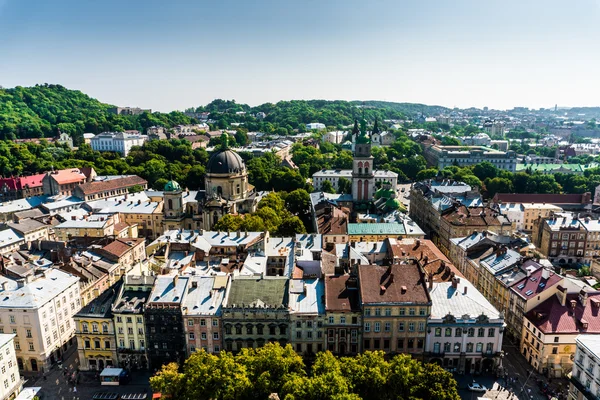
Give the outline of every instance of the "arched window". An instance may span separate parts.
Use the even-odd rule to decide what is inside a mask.
[[[461,344],[460,342],[456,342],[454,345],[454,352],[459,353],[460,353],[461,349]]]
[[[106,334],[108,333],[108,325],[107,323],[103,323],[102,325],[103,333]]]
[[[223,192],[223,190],[221,186],[218,186],[217,189],[217,195],[222,196]]]
[[[84,333],[88,333],[89,331],[89,326],[87,322],[82,322],[81,326],[82,328],[82,332]]]
[[[358,180],[357,189],[358,189],[357,198],[359,201],[362,200],[362,191],[363,187],[362,184],[362,180]]]
[[[367,162],[365,162],[364,166],[364,170],[365,174],[368,174],[369,172],[369,163]]]
[[[458,337],[460,337],[462,334],[462,329],[460,328],[456,328],[455,332],[455,336]]]
[[[364,186],[363,195],[365,200],[368,200],[369,198],[369,193],[368,180],[365,180],[364,182]]]
[[[444,352],[450,352],[451,348],[451,344],[450,342],[446,342],[445,344],[444,342]]]
[[[173,204],[172,199],[169,199],[168,202],[168,207],[169,209],[173,209]]]
[[[449,337],[447,336],[452,336],[452,330],[451,328],[447,328],[446,327],[444,336]]]
[[[473,343],[468,343],[466,347],[466,351],[469,352],[473,352]]]
[[[484,328],[479,328],[478,331],[478,337],[484,337],[484,332],[485,332]]]
[[[474,337],[475,332],[474,328],[469,328],[468,331],[468,337]]]
[[[236,193],[239,194],[241,193],[241,189],[240,184],[237,184],[236,189]]]

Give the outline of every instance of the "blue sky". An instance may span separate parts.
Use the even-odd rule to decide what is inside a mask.
[[[600,106],[600,0],[457,0],[453,1],[349,0],[197,0],[193,1],[161,0],[0,0],[0,83],[3,87],[26,86],[38,83],[56,83],[85,92],[105,102],[125,106],[137,106],[166,111],[204,104],[217,97],[255,105],[269,101],[304,99],[386,100],[464,107],[492,107],[504,109],[516,106],[544,107],[563,106]]]

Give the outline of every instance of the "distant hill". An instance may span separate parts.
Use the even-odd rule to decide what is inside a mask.
[[[0,139],[56,137],[59,129],[75,138],[77,143],[85,132],[98,133],[103,131],[132,129],[143,130],[152,125],[160,125],[171,126],[178,124],[190,123],[192,120],[180,112],[173,112],[168,114],[154,113],[145,113],[139,116],[124,116],[109,114],[108,109],[115,106],[103,103],[77,90],[71,90],[59,85],[44,84],[31,87],[17,87],[10,89],[0,88]]]
[[[451,109],[441,106],[433,106],[416,103],[401,103],[382,101],[354,101],[351,103],[358,105],[363,105],[375,107],[377,108],[388,109],[399,111],[409,116],[413,117],[421,113],[430,116],[438,115],[450,112]]]

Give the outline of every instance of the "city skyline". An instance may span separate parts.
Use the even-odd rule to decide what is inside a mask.
[[[120,3],[113,0],[87,4],[71,0],[55,2],[0,0],[0,55],[0,86],[9,87],[53,83],[79,90],[106,103],[168,111],[203,105],[216,98],[231,99],[252,105],[293,99],[372,100],[418,103],[448,107],[510,109],[517,106],[534,108],[600,106],[595,94],[600,88],[596,70],[600,56],[592,50],[600,37],[600,27],[595,23],[600,13],[600,1],[587,0],[571,4],[554,1],[532,1],[525,4],[515,1],[493,2],[483,4],[470,0],[424,6],[415,2],[381,1],[371,5],[356,1],[302,2],[261,1],[254,3],[228,1],[215,3],[179,1],[168,4],[152,0]]]

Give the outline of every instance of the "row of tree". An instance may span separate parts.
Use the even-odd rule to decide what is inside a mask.
[[[275,393],[283,400],[341,400],[378,399],[415,400],[419,399],[436,400],[458,400],[457,384],[451,374],[435,364],[424,364],[413,359],[408,355],[398,355],[388,360],[382,351],[366,352],[355,357],[337,357],[328,352],[318,353],[311,367],[307,368],[302,358],[289,345],[282,347],[277,343],[269,343],[263,347],[255,349],[244,349],[236,355],[223,351],[217,355],[209,354],[202,350],[191,355],[182,367],[175,363],[167,364],[149,380],[153,391],[177,400],[266,399]]]

